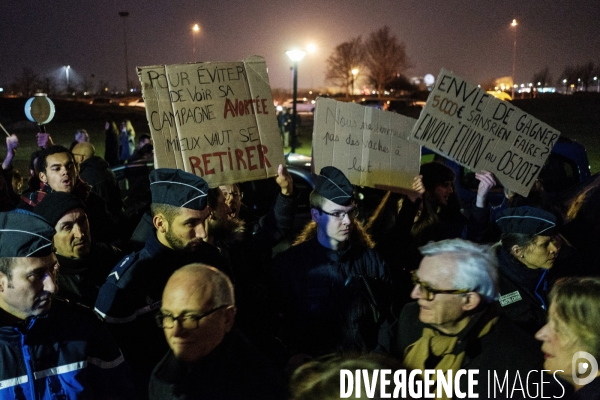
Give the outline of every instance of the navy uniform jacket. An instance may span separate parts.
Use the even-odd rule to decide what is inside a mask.
[[[146,391],[151,371],[168,349],[163,332],[156,324],[154,317],[161,306],[162,292],[171,274],[180,267],[196,262],[204,263],[215,267],[230,275],[227,265],[216,248],[205,243],[194,252],[172,250],[161,244],[155,234],[149,237],[143,249],[124,258],[112,271],[100,289],[95,309],[108,324],[131,367],[140,396]]]
[[[42,316],[29,318],[18,325],[8,325],[3,322],[0,309],[0,399],[36,399],[40,400],[69,399],[135,399],[133,384],[129,370],[120,351],[109,332],[90,310],[54,299],[51,310]]]
[[[546,323],[548,304],[547,294],[549,290],[547,269],[532,269],[528,268],[500,246],[496,246],[496,252],[499,264],[499,283],[500,296],[499,301],[502,313],[533,335]]]

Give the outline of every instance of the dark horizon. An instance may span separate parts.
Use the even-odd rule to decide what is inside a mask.
[[[66,87],[66,66],[70,65],[69,78],[71,84],[86,77],[96,87],[102,81],[119,90],[125,89],[124,21],[127,25],[128,80],[138,84],[135,66],[192,62],[194,45],[197,61],[237,61],[255,53],[266,58],[272,88],[291,89],[290,61],[285,54],[286,50],[314,43],[317,52],[307,55],[299,65],[299,89],[324,88],[325,61],[337,45],[360,35],[364,38],[374,31],[387,25],[395,36],[406,45],[407,54],[413,67],[406,72],[406,77],[422,77],[426,74],[437,76],[441,68],[446,68],[471,81],[479,83],[511,75],[514,37],[513,18],[518,20],[515,82],[529,83],[534,74],[548,67],[555,82],[566,67],[581,65],[590,61],[600,65],[600,25],[596,22],[600,11],[600,2],[593,0],[571,3],[507,1],[481,4],[462,0],[444,1],[378,1],[368,4],[358,0],[340,2],[302,1],[292,3],[277,1],[266,6],[264,2],[252,0],[205,4],[184,0],[176,4],[166,1],[142,2],[129,0],[96,2],[67,0],[57,3],[26,0],[18,3],[4,2],[0,7],[3,22],[0,27],[3,42],[0,65],[1,85],[8,85],[21,75],[23,67],[29,67],[42,76],[52,75]],[[200,32],[193,38],[192,25],[200,24]],[[125,17],[119,16],[121,12],[130,13]]]

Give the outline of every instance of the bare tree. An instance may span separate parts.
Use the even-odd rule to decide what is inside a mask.
[[[33,95],[41,85],[39,75],[33,71],[34,70],[28,67],[24,67],[22,71],[22,75],[14,82],[12,86],[16,92],[21,93],[22,96],[28,97]]]
[[[57,92],[58,83],[55,77],[50,75],[46,75],[40,82],[42,91],[48,95],[49,96],[55,96]]]
[[[557,84],[560,85],[564,85],[567,90],[571,86],[576,89],[577,85],[578,73],[578,68],[573,66],[567,66],[563,71],[559,77]]]
[[[350,89],[359,74],[353,74],[351,70],[356,69],[360,73],[363,68],[364,62],[364,50],[361,36],[345,42],[337,46],[334,51],[329,57],[326,62],[326,74],[325,79],[334,85],[345,89],[346,93],[346,97],[349,97]]]
[[[588,91],[589,86],[592,84],[595,70],[596,69],[594,63],[591,61],[587,63],[577,67],[578,83],[583,86],[585,91]]]
[[[552,79],[549,68],[545,67],[544,69],[535,73],[532,78],[533,85],[537,87],[541,87],[543,88],[548,86],[551,85]]]
[[[386,26],[370,34],[365,43],[365,56],[366,54],[365,64],[368,70],[368,77],[375,87],[379,97],[381,97],[389,83],[398,76],[403,74],[410,67],[405,48],[405,44],[399,41],[397,37],[391,35],[389,26]]]

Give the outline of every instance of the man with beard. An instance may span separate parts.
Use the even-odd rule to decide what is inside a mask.
[[[54,230],[45,220],[34,214],[22,210],[18,212],[0,213],[0,360],[0,399],[133,399],[135,395],[127,366],[122,355],[108,331],[90,310],[54,298],[57,288],[57,274],[60,268],[52,248]]]
[[[176,169],[155,169],[150,175],[152,198],[152,221],[155,232],[148,237],[143,249],[126,257],[114,268],[101,288],[96,305],[96,310],[109,325],[122,349],[125,357],[131,365],[139,398],[147,398],[147,388],[152,369],[168,349],[159,330],[154,321],[154,312],[160,307],[162,292],[170,275],[178,268],[191,263],[198,262],[210,264],[231,276],[229,268],[217,249],[204,241],[206,237],[205,222],[211,212],[207,204],[208,185],[203,179],[192,174]]]
[[[122,251],[110,245],[92,240],[86,206],[81,200],[72,194],[61,192],[53,192],[46,195],[40,203],[35,207],[34,212],[44,218],[56,231],[53,240],[57,259],[61,266],[57,281],[59,289],[59,297],[93,308],[100,288],[105,281],[108,274],[114,266],[122,257]]]

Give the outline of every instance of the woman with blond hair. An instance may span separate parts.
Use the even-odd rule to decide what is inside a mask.
[[[574,399],[579,400],[600,400],[600,381],[597,361],[600,357],[600,278],[594,277],[587,278],[564,278],[557,281],[550,293],[550,305],[547,323],[536,334],[535,338],[543,342],[542,349],[545,359],[544,368],[562,377],[574,386],[576,392]]]

